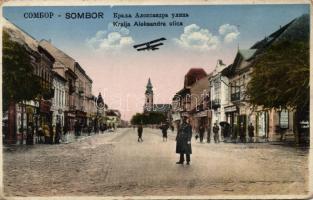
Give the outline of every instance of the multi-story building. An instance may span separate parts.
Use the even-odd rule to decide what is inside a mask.
[[[110,128],[115,129],[121,125],[121,114],[119,110],[110,109],[106,111],[106,124],[108,128]]]
[[[65,95],[64,118],[64,126],[66,126],[70,134],[74,133],[74,128],[76,117],[76,109],[75,102],[77,101],[75,97],[75,92],[76,88],[75,83],[78,77],[75,73],[74,71],[75,65],[76,64],[75,60],[56,47],[50,42],[46,40],[41,40],[39,44],[43,47],[51,54],[52,54],[55,59],[55,62],[53,66],[53,70],[59,75],[66,80],[66,84],[64,88]]]
[[[66,106],[65,106],[66,86],[66,79],[54,71],[53,80],[54,92],[54,96],[52,100],[52,104],[51,108],[52,114],[52,126],[57,126],[55,125],[60,124],[62,128],[64,125],[64,114]]]
[[[222,75],[229,78],[230,100],[230,104],[224,107],[227,120],[230,124],[237,124],[243,126],[243,131],[247,134],[247,127],[250,122],[255,126],[255,134],[257,139],[276,140],[279,131],[283,130],[287,133],[285,134],[294,135],[295,130],[294,123],[294,111],[287,109],[265,109],[261,106],[254,106],[249,103],[249,98],[246,93],[247,86],[251,78],[251,74],[254,69],[254,63],[262,53],[266,52],[269,47],[282,40],[287,40],[285,39],[294,37],[294,33],[298,32],[304,24],[309,24],[309,17],[304,15],[279,28],[279,29],[255,44],[249,49],[238,49],[234,62],[222,71]]]
[[[181,117],[186,116],[190,117],[194,111],[193,109],[197,110],[196,109],[196,105],[195,105],[198,101],[201,105],[201,100],[197,100],[196,96],[201,96],[201,92],[199,88],[204,88],[208,86],[207,81],[208,83],[206,72],[201,68],[191,68],[187,73],[184,78],[184,84],[183,89],[182,89],[175,94],[172,100],[172,113],[173,125],[177,127],[181,118]],[[195,95],[195,98],[192,97],[191,92],[192,88]],[[191,123],[193,124],[193,128],[195,128],[195,123],[193,119],[192,119]],[[198,84],[196,82],[200,81]],[[206,83],[204,87],[204,85],[205,81]],[[196,85],[193,87],[194,83]]]
[[[14,105],[10,105],[7,118],[9,122],[8,131],[5,138],[8,143],[14,143],[23,144],[27,142],[32,143],[37,141],[36,139],[38,135],[38,128],[43,125],[51,123],[51,99],[53,96],[53,90],[52,79],[53,81],[52,69],[55,59],[46,49],[39,45],[38,41],[36,40],[27,33],[12,23],[4,19],[3,20],[4,24],[3,31],[9,35],[10,39],[23,45],[25,48],[30,58],[33,69],[33,72],[40,82],[41,92],[35,100],[20,102]]]
[[[211,96],[210,107],[212,110],[212,122],[211,127],[212,129],[215,122],[219,125],[220,122],[226,121],[224,109],[226,105],[227,105],[229,101],[228,82],[228,78],[224,76],[221,75],[222,70],[227,67],[226,66],[222,60],[218,60],[216,65],[209,80],[210,84],[210,92]]]
[[[211,113],[208,109],[208,104],[207,102],[210,95],[208,77],[207,75],[194,83],[190,88],[190,97],[191,95],[190,102],[191,110],[189,111],[191,118],[191,124],[193,128],[193,129],[198,130],[200,126],[207,127],[209,122],[211,121]]]

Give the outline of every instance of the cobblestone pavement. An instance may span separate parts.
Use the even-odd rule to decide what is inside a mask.
[[[120,129],[116,132],[94,135],[70,144],[50,145],[36,145],[25,148],[18,148],[13,151],[5,149],[3,154],[4,184],[5,195],[22,196],[98,195],[105,196],[130,196],[151,195],[155,196],[190,195],[247,195],[252,194],[256,195],[269,194],[305,194],[308,190],[308,151],[304,150],[276,145],[264,144],[209,144],[192,141],[193,153],[191,157],[191,165],[176,165],[179,156],[175,152],[175,133],[169,132],[169,140],[163,143],[160,130],[152,129],[144,129],[143,143],[137,143],[137,132],[133,129]]]

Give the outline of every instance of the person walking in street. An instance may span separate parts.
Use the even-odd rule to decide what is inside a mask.
[[[254,127],[251,122],[248,127],[249,142],[253,142],[254,132]]]
[[[207,143],[210,143],[211,139],[211,128],[209,124],[207,127]]]
[[[142,124],[140,124],[137,129],[138,136],[138,140],[136,141],[140,142],[143,142],[142,136],[143,132],[143,128]]]
[[[199,129],[200,141],[202,144],[203,142],[204,134],[205,130],[204,126],[200,125]]]
[[[217,124],[218,123],[214,123],[213,129],[214,137],[214,141],[215,143],[219,143],[219,128]]]
[[[180,154],[180,158],[178,162],[175,163],[178,164],[183,164],[185,160],[184,157],[185,154],[186,156],[187,165],[191,164],[190,163],[190,154],[192,154],[191,144],[192,132],[192,128],[188,121],[187,117],[183,117],[183,120],[177,132],[176,143],[176,153],[179,154]]]
[[[164,122],[161,126],[162,133],[163,137],[163,141],[167,141],[167,135],[168,125],[165,123]]]

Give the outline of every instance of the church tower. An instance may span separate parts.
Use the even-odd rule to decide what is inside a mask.
[[[153,86],[152,86],[150,78],[149,77],[148,82],[146,88],[145,96],[145,100],[144,111],[152,111],[153,107]]]

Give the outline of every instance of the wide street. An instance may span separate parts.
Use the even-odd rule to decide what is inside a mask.
[[[68,195],[72,196],[79,195],[123,196],[128,195],[134,196],[147,195],[166,196],[177,195],[235,195],[240,194],[244,195],[255,194],[302,194],[308,191],[307,185],[308,167],[308,150],[302,150],[291,147],[262,143],[256,144],[209,144],[196,142],[193,137],[192,143],[193,153],[191,157],[191,165],[177,165],[178,156],[175,152],[175,138],[176,132],[169,131],[169,138],[168,142],[162,142],[161,130],[144,128],[143,143],[137,143],[137,133],[135,129],[128,129],[120,129],[116,132],[94,135],[69,144],[51,145],[35,145],[31,147],[18,148],[13,151],[6,148],[3,156],[4,168],[4,189],[5,195],[22,196],[39,196]]]

